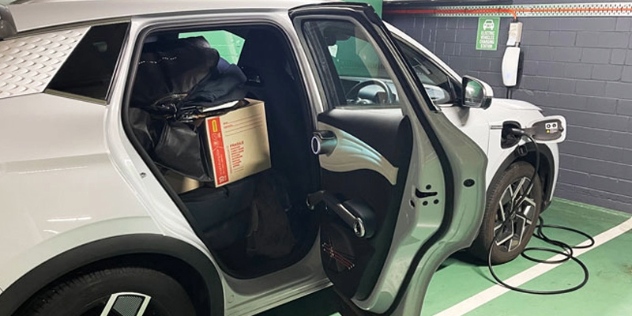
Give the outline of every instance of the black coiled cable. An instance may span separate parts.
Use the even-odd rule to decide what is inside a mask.
[[[494,238],[489,248],[488,259],[488,268],[492,276],[498,284],[515,291],[529,294],[550,295],[568,293],[580,289],[588,282],[589,276],[589,272],[585,264],[580,260],[574,256],[573,249],[588,248],[593,246],[595,242],[593,238],[584,232],[568,227],[556,225],[545,225],[541,216],[538,218],[537,231],[533,236],[547,243],[562,249],[562,251],[554,249],[539,247],[529,247],[524,249],[521,255],[527,259],[537,263],[554,264],[560,264],[571,260],[575,262],[582,268],[584,275],[584,279],[578,285],[568,288],[557,290],[544,291],[525,289],[509,285],[504,282],[494,273],[491,261],[493,246],[498,241]],[[562,241],[550,238],[544,234],[543,228],[559,229],[569,231],[587,237],[590,242],[586,245],[573,247]],[[515,204],[512,200],[511,212],[515,212],[515,208],[522,204],[533,188],[535,177],[538,176],[538,172],[540,165],[540,156],[538,147],[534,139],[523,131],[518,129],[511,129],[515,134],[526,137],[534,144],[536,157],[535,162],[534,171],[528,187],[523,196],[517,198]],[[525,253],[529,251],[542,251],[562,255],[565,257],[559,260],[544,260],[533,258]],[[511,220],[511,216],[508,216],[506,221]]]

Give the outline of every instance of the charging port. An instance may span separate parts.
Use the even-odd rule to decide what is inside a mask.
[[[513,147],[519,143],[521,137],[516,135],[510,131],[513,129],[520,129],[521,125],[514,121],[505,121],[503,125],[501,136],[501,147],[502,149]]]

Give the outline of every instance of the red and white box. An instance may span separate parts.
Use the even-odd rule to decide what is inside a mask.
[[[219,187],[265,170],[271,168],[270,153],[267,128],[264,101],[245,99],[249,104],[221,115],[209,117],[205,119],[208,146],[214,178],[214,187]]]

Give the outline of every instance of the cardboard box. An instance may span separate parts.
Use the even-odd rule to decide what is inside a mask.
[[[221,115],[205,118],[206,133],[214,179],[214,187],[219,187],[265,170],[271,168],[269,145],[264,101],[248,99],[249,104]]]

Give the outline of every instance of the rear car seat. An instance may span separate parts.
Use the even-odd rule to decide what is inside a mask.
[[[188,156],[197,155],[197,160],[205,158],[186,147],[194,146],[197,141],[194,130],[190,131],[192,137],[168,137],[172,143],[165,145],[165,133],[156,128],[155,124],[165,124],[164,119],[160,119],[162,112],[168,108],[158,107],[156,101],[163,100],[173,96],[175,100],[182,100],[185,94],[193,91],[200,90],[198,85],[216,70],[219,59],[219,53],[209,46],[208,42],[202,36],[183,39],[151,42],[144,45],[139,63],[131,100],[130,118],[136,135],[143,146],[157,162],[162,163],[156,156],[163,158],[168,157],[170,161],[191,161]],[[214,188],[208,185],[192,184],[179,196],[196,220],[196,225],[203,230],[208,243],[215,249],[224,248],[245,237],[249,226],[249,208],[255,193],[255,176],[232,183],[220,188]],[[181,184],[193,180],[169,171],[169,183],[181,183],[174,188],[179,194],[182,190]],[[205,94],[216,96],[212,91],[202,90],[196,101],[203,102]],[[178,171],[188,174],[194,173],[198,170],[188,170],[186,165]],[[179,122],[172,122],[168,124],[185,125]],[[216,84],[220,89],[224,86]]]
[[[250,215],[250,206],[255,194],[257,174],[236,182],[228,184],[219,188],[203,187],[181,194],[180,197],[196,220],[203,232],[208,244],[214,249],[220,249],[225,248],[244,238],[248,232]]]

